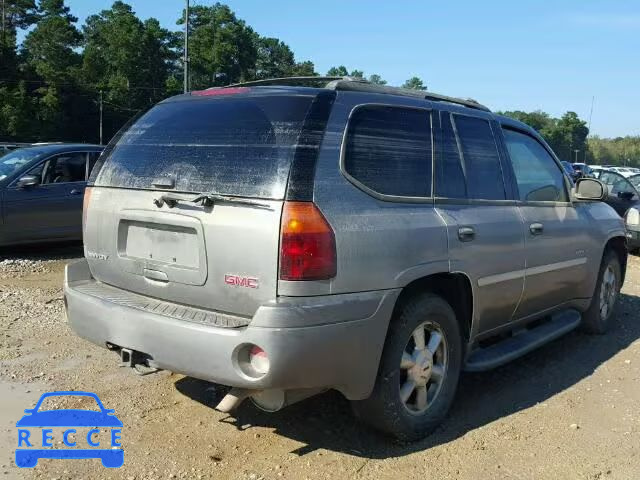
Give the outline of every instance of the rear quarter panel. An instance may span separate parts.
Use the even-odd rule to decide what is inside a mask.
[[[337,257],[337,275],[334,279],[318,282],[293,282],[279,281],[278,290],[279,295],[309,295],[332,294],[396,288],[405,286],[413,280],[429,274],[449,271],[446,225],[434,208],[430,198],[423,203],[406,203],[385,201],[372,197],[349,182],[340,171],[340,149],[348,117],[354,106],[365,103],[376,103],[426,107],[428,103],[409,98],[397,99],[390,96],[351,93],[346,95],[339,94],[334,104],[320,152],[315,178],[314,201],[333,228],[336,237]]]

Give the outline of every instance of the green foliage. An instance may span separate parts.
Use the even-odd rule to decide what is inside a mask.
[[[382,79],[380,75],[376,74],[372,74],[367,78],[362,70],[352,70],[350,74],[345,66],[341,65],[342,66],[334,67],[330,68],[327,73],[327,76],[342,76],[340,77],[348,76],[360,79],[367,79],[369,82],[380,85],[385,85],[388,83]]]
[[[417,90],[427,90],[427,87],[419,77],[414,76],[407,80],[406,80],[402,86],[402,88],[412,89]]]
[[[585,158],[585,151],[589,155],[588,151],[587,138],[589,131],[586,122],[580,119],[575,112],[566,112],[560,119],[551,117],[548,113],[538,110],[531,112],[515,111],[497,112],[527,124],[539,132],[544,138],[558,156],[563,160],[575,162],[577,158],[581,163]]]
[[[0,18],[0,140],[23,141],[51,140],[98,141],[99,97],[103,97],[105,141],[109,139],[131,116],[164,98],[183,92],[183,32],[163,29],[155,18],[141,21],[128,3],[116,0],[110,8],[90,16],[81,28],[64,0],[1,0],[4,13]],[[263,78],[318,75],[312,62],[296,59],[293,50],[278,38],[260,36],[225,4],[216,3],[209,6],[198,4],[190,9],[189,63],[191,89],[198,89]],[[558,120],[541,111],[527,112],[513,111],[506,114],[527,123],[540,132],[563,159],[573,160],[573,150],[578,149],[595,163],[623,163],[640,164],[640,137],[605,139],[594,137],[587,139],[587,126],[574,112],[568,112]],[[327,76],[354,76],[382,86],[388,83],[377,74],[366,75],[361,69],[348,70],[343,64],[329,69]],[[421,78],[412,77],[403,84],[405,88],[427,90]],[[25,34],[21,46],[16,43],[19,30]],[[176,25],[184,25],[183,11]]]
[[[588,139],[589,153],[589,158],[593,163],[601,165],[624,165],[640,167],[640,136],[631,136],[619,137],[611,139],[601,138],[597,136],[593,136]]]
[[[371,83],[379,85],[386,85],[387,81],[383,79],[380,75],[376,74],[371,74],[368,79]]]

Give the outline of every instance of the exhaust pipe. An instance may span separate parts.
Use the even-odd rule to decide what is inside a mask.
[[[264,411],[272,413],[280,410],[285,407],[303,400],[320,393],[327,391],[327,388],[304,389],[284,390],[280,389],[254,390],[239,388],[234,387],[219,403],[215,408],[224,413],[229,413],[236,409],[246,399],[250,397],[255,406]]]
[[[287,406],[291,405],[320,393],[327,391],[327,388],[316,388],[312,389],[297,389],[291,390],[273,389],[261,391],[253,394],[251,397],[252,402],[260,409],[267,412],[276,412]]]
[[[234,387],[218,404],[215,408],[217,410],[224,413],[229,413],[238,408],[241,403],[248,397],[255,393],[257,391],[248,389],[238,388]]]

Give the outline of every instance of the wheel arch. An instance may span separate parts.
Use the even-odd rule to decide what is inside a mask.
[[[465,341],[469,342],[472,332],[473,307],[474,303],[472,284],[468,276],[461,272],[442,272],[428,275],[415,279],[403,287],[395,303],[391,321],[397,318],[399,312],[404,304],[411,298],[418,294],[426,292],[431,292],[440,296],[451,306],[455,313],[462,333]]]
[[[628,257],[627,242],[626,237],[620,236],[615,236],[608,239],[603,251],[603,256],[610,250],[615,252],[619,259],[621,267],[621,287],[624,282],[626,274],[627,262]]]

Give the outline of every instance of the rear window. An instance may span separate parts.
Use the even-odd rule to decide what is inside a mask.
[[[250,96],[187,100],[159,104],[137,120],[105,155],[103,167],[94,169],[95,186],[147,189],[152,189],[155,180],[164,177],[174,178],[176,191],[193,192],[212,192],[231,195],[279,199],[284,198],[288,174],[305,118],[314,97],[305,95],[292,96],[272,95],[268,96]]]

